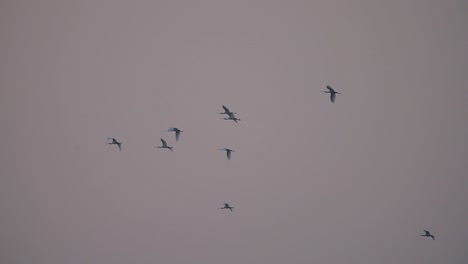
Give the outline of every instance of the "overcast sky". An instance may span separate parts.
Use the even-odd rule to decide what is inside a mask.
[[[468,264],[468,2],[464,0],[355,0],[183,0],[82,0],[3,0],[0,4],[0,262],[7,264],[185,264],[416,264]],[[238,124],[220,119],[221,105],[227,105],[241,120]],[[334,105],[323,91],[328,84],[340,92]],[[179,142],[166,130],[173,125],[183,130]],[[123,142],[121,153],[115,145],[106,145],[108,136]],[[230,162],[218,148],[234,148]],[[174,151],[157,148],[164,137]],[[233,212],[218,209],[225,201],[235,208]],[[421,237],[424,228],[430,230],[437,239]]]

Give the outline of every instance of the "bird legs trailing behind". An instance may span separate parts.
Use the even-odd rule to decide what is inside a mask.
[[[226,118],[222,118],[220,119],[228,120],[232,120],[236,123],[238,122],[236,121],[241,121],[241,119],[236,118],[234,114],[233,113],[229,113],[228,116],[230,117]]]

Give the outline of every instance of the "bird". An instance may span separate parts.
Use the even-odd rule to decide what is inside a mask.
[[[112,145],[113,144],[119,145],[118,146],[120,152],[121,150],[121,145],[122,143],[117,141],[115,138],[109,137],[108,136],[107,140],[112,140],[112,142],[107,143]]]
[[[229,113],[228,116],[230,117],[226,118],[222,118],[222,119],[227,120],[232,120],[236,123],[238,122],[236,121],[241,121],[241,119],[236,118],[234,115],[234,113]]]
[[[222,106],[225,112],[221,113],[218,114],[228,114],[229,116],[230,112],[232,114],[237,114],[232,112],[225,106],[223,104]]]
[[[431,237],[434,241],[435,239],[435,238],[429,231],[425,230],[424,229],[424,234],[423,235],[419,235],[425,237]]]
[[[166,141],[165,140],[161,138],[162,146],[158,146],[154,148],[166,148],[172,150],[170,151],[174,151],[172,149],[173,147],[168,146]]]
[[[179,139],[180,133],[183,132],[183,131],[179,129],[174,127],[171,127],[167,130],[170,132],[174,131],[175,133],[176,141],[180,140]]]
[[[228,161],[229,160],[231,159],[231,152],[233,152],[235,151],[227,148],[223,148],[218,150],[226,151]]]
[[[325,93],[330,93],[330,99],[332,103],[334,103],[336,98],[336,94],[342,94],[338,92],[337,92],[331,87],[327,85],[327,89],[330,91],[321,91]]]
[[[234,208],[235,207],[231,207],[228,203],[224,203],[224,207],[218,208],[219,209],[228,209],[232,212]]]

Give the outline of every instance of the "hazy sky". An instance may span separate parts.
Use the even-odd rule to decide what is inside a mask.
[[[357,0],[281,0],[140,0],[134,1],[112,0],[2,0],[0,6],[0,262],[7,264],[220,264],[416,264],[467,264],[468,260],[468,4],[467,0]],[[219,119],[223,103],[238,113],[239,124]],[[322,91],[328,84],[341,93],[333,105]],[[166,129],[172,125],[184,130],[178,143]],[[123,142],[122,151],[105,143],[108,136]],[[163,136],[175,151],[154,148]],[[235,149],[230,162],[219,148],[224,147]],[[437,240],[419,236],[424,228],[431,231]],[[218,209],[225,201],[235,207],[234,212]]]

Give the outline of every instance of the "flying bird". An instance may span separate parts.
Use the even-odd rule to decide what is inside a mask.
[[[336,94],[342,94],[338,92],[337,92],[331,87],[327,85],[327,89],[330,91],[321,91],[325,93],[330,93],[330,99],[332,103],[334,103],[336,98]]]
[[[154,148],[166,148],[172,150],[170,151],[174,151],[172,149],[173,147],[168,146],[166,141],[165,140],[161,138],[162,146],[158,146]]]
[[[217,209],[228,209],[232,212],[234,208],[235,207],[231,207],[228,203],[224,203],[224,207],[220,208]]]
[[[232,112],[225,106],[223,104],[222,106],[225,112],[221,113],[218,114],[229,114],[227,115],[232,114],[237,114]]]
[[[425,237],[431,237],[434,241],[435,239],[435,238],[429,231],[425,230],[424,229],[424,234],[423,235],[419,235]]]
[[[171,127],[167,130],[170,132],[175,132],[176,141],[180,140],[179,139],[180,133],[182,132],[184,132],[179,129],[174,127]]]
[[[222,119],[227,120],[232,120],[236,123],[238,122],[236,121],[241,121],[241,119],[236,118],[234,114],[235,113],[229,113],[228,116],[230,117],[226,118],[222,118]]]
[[[235,151],[227,148],[223,148],[218,150],[226,151],[228,161],[229,160],[231,159],[231,152],[233,152]]]
[[[119,145],[118,146],[120,152],[121,150],[121,145],[122,143],[117,141],[115,138],[109,137],[108,136],[107,140],[112,140],[112,142],[107,143],[112,145],[113,144]]]

